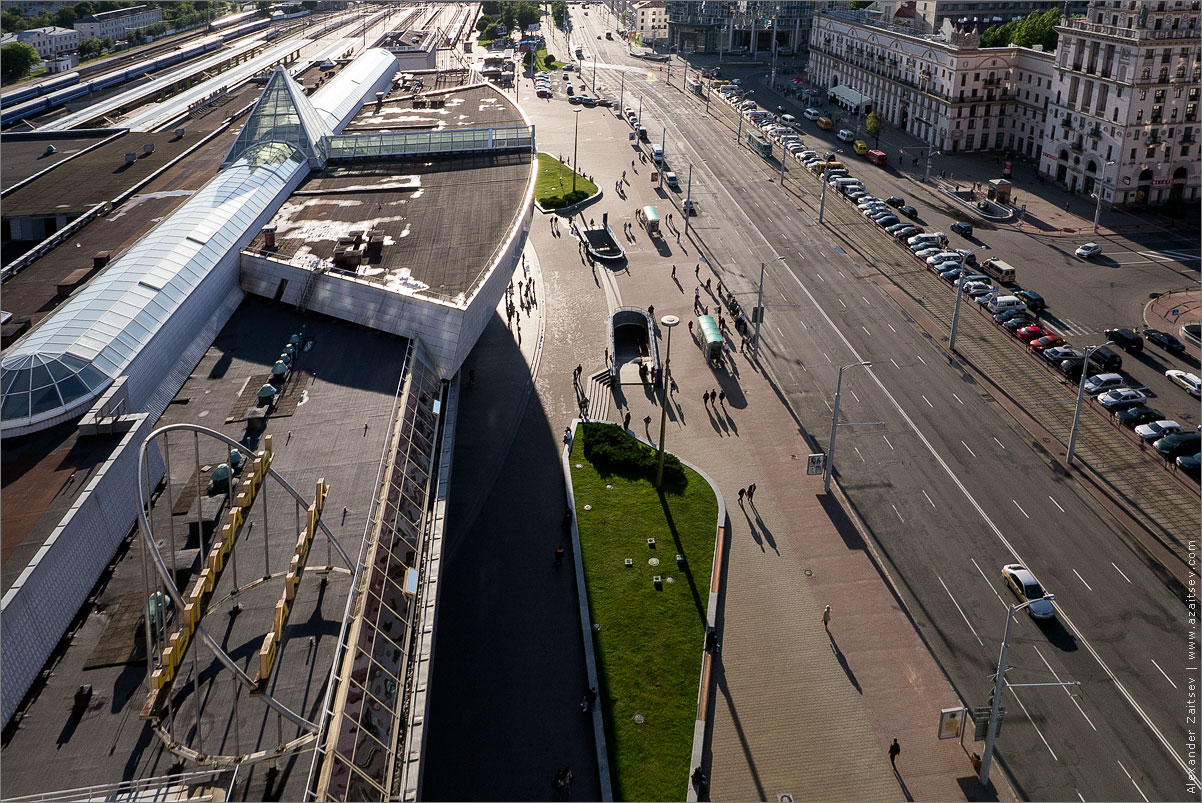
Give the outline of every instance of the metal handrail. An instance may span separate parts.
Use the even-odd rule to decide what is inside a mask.
[[[27,801],[67,801],[97,799],[101,797],[111,799],[120,794],[148,788],[185,785],[216,777],[230,771],[227,769],[218,770],[198,771],[176,775],[160,776],[67,789],[50,791],[17,797],[7,797],[6,800],[15,803]]]

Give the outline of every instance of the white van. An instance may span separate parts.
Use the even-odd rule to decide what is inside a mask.
[[[1021,309],[1025,308],[1025,303],[1020,299],[1012,295],[1004,295],[993,298],[987,306],[990,313],[996,314],[1000,312],[1016,309]]]
[[[664,155],[663,147],[657,144],[652,146],[652,155],[654,163],[658,165],[662,163]]]
[[[780,119],[781,124],[792,126],[796,122],[796,118],[790,114],[783,114]]]
[[[856,187],[863,188],[862,182],[858,179],[850,177],[841,177],[830,181],[830,184],[837,190],[845,193],[849,187],[855,186]]]
[[[740,107],[741,110],[746,111],[756,109],[757,105],[755,101],[744,101]]]
[[[855,138],[853,130],[847,129],[841,129],[837,134],[837,138],[845,142],[852,142]]]
[[[804,118],[808,120],[815,120],[819,118],[822,114],[820,110],[811,107],[806,109],[803,114]]]

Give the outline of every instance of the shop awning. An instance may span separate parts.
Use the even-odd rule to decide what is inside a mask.
[[[872,104],[872,98],[847,86],[836,86],[828,90],[828,97],[857,111]]]

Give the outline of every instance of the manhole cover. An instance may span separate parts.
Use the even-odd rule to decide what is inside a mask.
[[[632,717],[633,721],[637,724],[644,724],[646,718],[642,714],[637,713]]]
[[[660,562],[659,558],[653,557],[648,560],[648,564],[651,566],[658,566]]]

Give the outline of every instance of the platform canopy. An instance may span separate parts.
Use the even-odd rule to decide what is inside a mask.
[[[847,86],[838,86],[828,89],[829,98],[857,112],[870,110],[873,102],[871,97]]]

